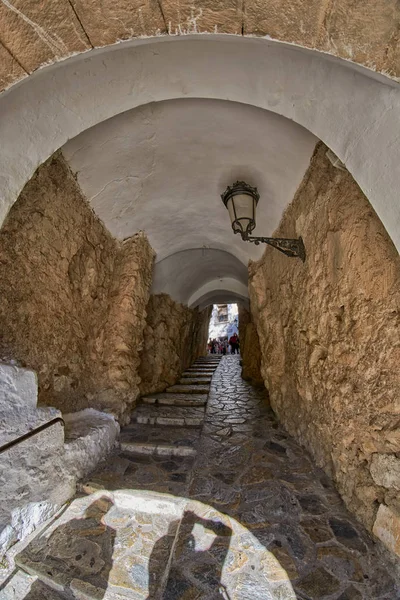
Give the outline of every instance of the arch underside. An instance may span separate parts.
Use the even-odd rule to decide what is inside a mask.
[[[240,299],[247,297],[217,283],[225,277],[247,286],[247,262],[261,257],[262,248],[249,245],[233,234],[219,195],[233,180],[242,178],[259,187],[262,197],[256,235],[271,235],[303,177],[317,139],[323,140],[349,169],[376,211],[398,249],[400,245],[400,208],[397,202],[400,125],[400,98],[397,84],[350,63],[277,42],[211,35],[121,43],[115,47],[93,51],[42,70],[0,96],[0,127],[3,194],[0,207],[2,220],[37,167],[60,148],[96,212],[115,236],[122,239],[143,228],[157,253],[154,293],[168,292],[175,300],[186,303],[205,285],[214,282],[215,290],[205,292],[196,305],[203,305],[203,297],[221,298],[221,290]],[[213,251],[213,259],[201,266],[205,248]],[[189,284],[184,273],[197,272],[197,282]],[[204,275],[215,258],[215,272]],[[302,234],[301,225],[287,237]]]

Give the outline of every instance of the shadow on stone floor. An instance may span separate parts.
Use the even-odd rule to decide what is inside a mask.
[[[210,600],[229,600],[230,596],[221,580],[222,571],[229,548],[232,533],[232,529],[220,521],[202,518],[191,511],[185,511],[182,520],[171,524],[168,534],[159,539],[155,544],[149,560],[149,594],[147,600],[188,598],[197,597],[199,586]],[[196,546],[202,541],[194,535],[194,528],[198,524],[203,530],[212,532],[215,536],[211,544],[201,549]],[[161,581],[159,565],[167,555],[172,557],[166,582]],[[170,530],[174,531],[179,524],[179,529],[174,547],[172,549]]]
[[[105,497],[96,500],[86,510],[83,518],[72,519],[55,529],[48,538],[42,537],[35,538],[17,557],[16,561],[19,566],[29,573],[37,576],[44,582],[51,580],[53,585],[77,597],[86,594],[99,600],[105,596],[107,590],[109,575],[112,568],[114,547],[116,533],[114,529],[104,524],[104,517],[113,506],[113,502],[109,498]],[[37,580],[23,600],[48,600],[58,596]]]

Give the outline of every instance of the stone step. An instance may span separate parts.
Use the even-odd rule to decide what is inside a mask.
[[[201,384],[203,385],[190,385],[178,384],[167,388],[166,392],[173,394],[208,394],[209,390],[209,385]]]
[[[200,429],[192,427],[191,428],[179,427],[157,426],[137,424],[132,424],[122,429],[120,440],[122,452],[138,455],[177,456],[193,456],[196,454],[197,444],[200,434]]]
[[[218,366],[220,362],[219,360],[213,360],[211,361],[195,361],[191,366],[195,365]]]
[[[189,372],[185,371],[181,376],[181,378],[195,378],[207,380],[211,380],[213,373],[205,373],[197,371],[193,372]]]
[[[211,377],[183,377],[179,380],[179,384],[188,385],[203,385],[211,383]]]
[[[150,394],[141,398],[142,403],[146,404],[176,406],[205,406],[208,398],[208,394],[196,394],[194,393],[188,394],[155,393],[157,394]]]
[[[200,372],[204,374],[212,374],[216,371],[215,370],[214,368],[208,368],[210,367],[205,368],[200,366],[195,366],[193,367],[189,367],[185,372],[185,373]]]
[[[174,426],[189,426],[200,427],[203,423],[205,411],[204,407],[163,406],[153,405],[147,405],[143,404],[138,406],[132,415],[131,423],[154,424]]]

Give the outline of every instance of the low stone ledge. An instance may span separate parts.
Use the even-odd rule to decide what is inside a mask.
[[[67,471],[77,479],[87,476],[97,465],[99,461],[112,451],[120,431],[119,424],[113,415],[101,412],[94,409],[86,409],[79,412],[64,415],[65,427],[65,467]]]

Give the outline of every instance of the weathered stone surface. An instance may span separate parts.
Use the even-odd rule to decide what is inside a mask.
[[[139,375],[141,379],[140,390],[142,395],[162,391],[176,382],[182,372],[198,358],[201,354],[205,354],[210,313],[207,309],[199,313],[198,309],[192,310],[187,307],[175,302],[167,294],[151,295],[147,308],[147,316],[143,346],[140,357]]]
[[[20,64],[27,72],[31,72],[43,64],[56,61],[69,55],[89,49],[91,45],[85,33],[70,4],[67,0],[59,0],[50,4],[42,4],[34,1],[15,0],[11,2],[0,2],[0,39],[18,60]]]
[[[0,43],[0,90],[6,89],[10,86],[27,76],[26,72],[9,51]]]
[[[0,556],[4,553],[11,544],[25,537],[30,533],[40,524],[53,515],[75,492],[75,481],[65,469],[64,458],[64,436],[63,427],[59,422],[49,428],[7,450],[1,454],[0,473]]]
[[[207,394],[210,386],[206,385],[178,384],[167,388],[166,392],[173,394]]]
[[[253,322],[252,322],[250,313],[245,309],[239,305],[239,327],[240,351],[242,359],[242,377],[256,385],[264,385],[264,384],[261,374],[261,352],[257,330]]]
[[[76,411],[87,407],[108,408],[120,416],[128,412],[139,394],[137,371],[145,321],[145,313],[151,279],[153,252],[144,236],[139,234],[120,244],[110,236],[84,199],[71,172],[60,155],[56,155],[41,167],[26,186],[10,212],[0,233],[0,325],[1,329],[0,356],[7,360],[12,359],[37,371],[39,382],[39,400],[68,412]]]
[[[102,413],[93,409],[86,409],[80,412],[64,415],[65,427],[65,469],[77,479],[87,476],[96,467],[99,462],[113,450],[117,438],[120,430],[118,423],[112,415]]]
[[[319,568],[302,579],[297,585],[298,589],[306,593],[307,595],[316,600],[333,593],[339,589],[340,582],[327,571],[323,568]]]
[[[172,425],[193,426],[200,426],[204,419],[204,407],[180,406],[164,406],[142,405],[137,407],[132,417],[133,422],[148,424]]]
[[[318,0],[307,2],[300,0],[256,0],[245,3],[244,35],[267,35],[273,38],[303,45],[307,47],[315,47],[317,42],[321,18],[323,17],[325,6]]]
[[[222,33],[241,34],[242,30],[243,15],[242,8],[242,0],[236,0],[197,0],[191,1],[185,0],[178,3],[173,0],[161,0],[161,5],[169,33],[175,35],[209,32],[216,33]]]
[[[400,11],[398,3],[394,0],[390,0],[382,4],[378,4],[372,0],[367,0],[361,3],[338,0],[334,5],[328,8],[323,19],[320,39],[321,49],[326,51],[365,65],[379,71],[387,70],[392,73],[399,73],[398,66],[393,60],[398,52]],[[368,28],[368,36],[364,35]]]
[[[377,485],[390,489],[400,491],[400,458],[398,458],[394,455],[384,454],[373,454],[370,469],[371,474],[374,481]]]
[[[204,406],[207,402],[207,394],[201,393],[202,394],[197,393],[183,394],[181,393],[177,394],[171,393],[151,394],[142,398],[142,402],[145,404],[156,404],[174,406]]]
[[[116,258],[109,296],[109,304],[106,322],[95,343],[102,348],[102,358],[101,365],[107,368],[98,370],[97,377],[103,390],[101,397],[102,406],[109,408],[125,421],[129,420],[129,413],[140,394],[139,387],[140,382],[139,367],[141,359],[140,355],[146,321],[146,308],[150,291],[154,253],[144,234],[140,233],[124,241],[120,247]]]
[[[120,439],[122,451],[138,454],[164,456],[194,456],[196,452],[196,448],[200,433],[199,428],[169,427],[165,425],[161,426],[156,426],[137,424],[131,424],[125,427]]]
[[[373,533],[393,552],[398,556],[400,556],[400,516],[392,509],[382,504],[380,504],[374,525],[373,526]]]
[[[347,505],[371,531],[378,504],[383,498],[382,487],[371,477],[370,466],[376,455],[393,454],[400,451],[399,411],[400,379],[398,372],[399,348],[400,259],[383,226],[349,173],[334,168],[325,156],[326,148],[320,143],[292,203],[285,213],[276,235],[286,237],[303,236],[307,253],[306,263],[290,259],[267,247],[263,260],[250,266],[250,295],[262,353],[262,373],[274,410],[290,433],[311,451],[317,463],[333,476]],[[386,476],[385,483],[393,485],[394,479]],[[396,502],[391,495],[386,502]]]
[[[37,389],[37,377],[35,372],[28,369],[19,368],[15,366],[0,363],[0,403],[5,406],[8,404],[12,406],[17,403],[32,408],[36,408],[38,392]]]
[[[73,0],[72,4],[91,41],[94,46],[104,46],[120,40],[129,39],[133,37],[152,36],[166,33],[166,26],[157,0],[122,0],[118,2],[107,0],[100,3],[90,0]]]

